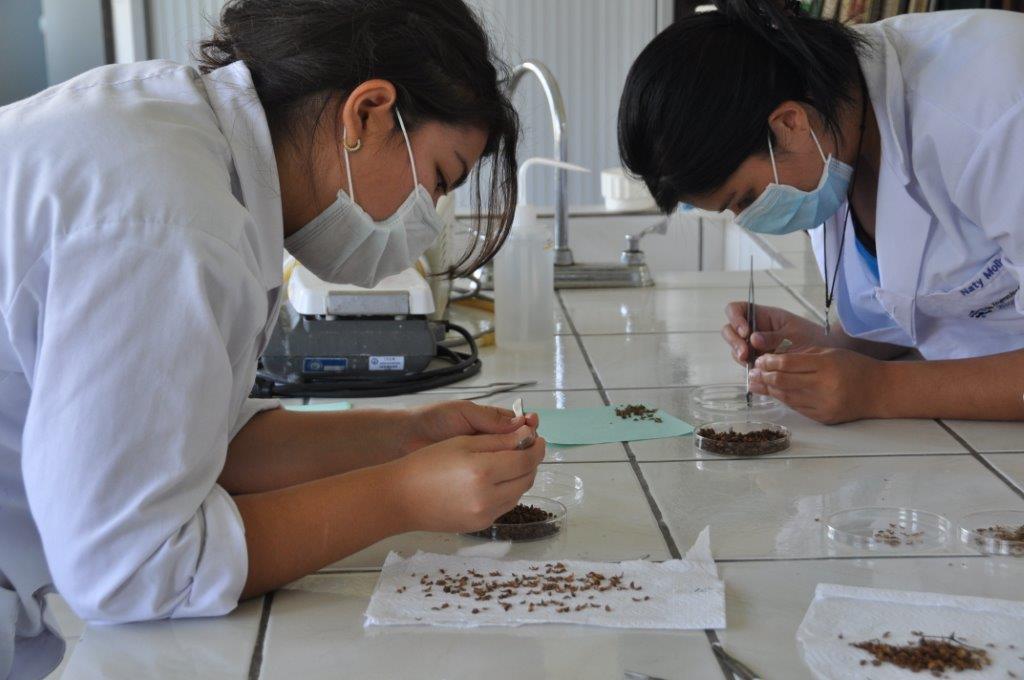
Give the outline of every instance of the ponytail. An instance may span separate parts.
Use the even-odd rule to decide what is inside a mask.
[[[860,80],[859,53],[866,46],[863,37],[838,22],[807,17],[792,0],[781,6],[770,0],[716,0],[717,11],[682,18],[660,34],[643,50],[631,67],[620,103],[618,129],[620,153],[626,168],[643,179],[663,211],[670,212],[684,196],[698,196],[714,192],[751,155],[767,153],[768,117],[783,101],[798,101],[814,107],[832,137],[841,140],[840,121],[843,111],[852,104]]]

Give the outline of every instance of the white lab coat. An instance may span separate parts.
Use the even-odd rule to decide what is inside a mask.
[[[43,595],[54,586],[81,618],[104,622],[221,615],[235,608],[248,572],[244,528],[233,500],[217,483],[229,441],[256,412],[278,404],[248,400],[259,355],[276,318],[282,275],[283,231],[276,166],[267,124],[246,67],[240,62],[206,76],[168,61],[100,68],[0,111],[0,677],[40,678],[58,662],[63,647],[43,609]]]
[[[1024,14],[988,10],[966,10],[902,16],[858,28],[874,47],[860,60],[881,134],[881,163],[877,193],[876,238],[880,279],[875,279],[855,247],[852,221],[846,225],[846,245],[836,291],[836,306],[844,328],[852,336],[917,348],[929,360],[974,357],[1024,348],[1024,295],[1020,288],[1024,262]],[[810,233],[819,265],[823,268],[823,238],[829,238],[829,281],[835,268],[840,234],[838,223],[846,213],[845,203],[835,217]]]

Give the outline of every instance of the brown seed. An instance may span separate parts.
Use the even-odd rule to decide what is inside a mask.
[[[866,651],[874,657],[870,664],[877,666],[888,663],[916,672],[927,671],[941,677],[945,671],[981,670],[992,663],[986,650],[966,644],[964,640],[951,635],[946,637],[920,635],[916,643],[909,643],[905,645],[895,645],[884,643],[877,639],[850,644],[852,646]],[[888,630],[883,638],[891,636]],[[861,665],[868,661],[863,659]],[[919,634],[920,630],[912,633]]]
[[[623,420],[631,420],[639,422],[646,421],[651,421],[657,423],[661,423],[663,418],[657,417],[657,409],[652,409],[640,404],[632,404],[614,408],[617,417]]]

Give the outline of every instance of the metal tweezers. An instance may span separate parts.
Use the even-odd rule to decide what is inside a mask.
[[[712,642],[712,648],[715,655],[722,665],[736,678],[740,680],[761,680],[761,678],[748,667],[728,654],[719,642]],[[663,679],[642,673],[628,670],[624,672],[624,680],[663,680]]]
[[[750,388],[750,372],[754,366],[754,349],[752,343],[752,339],[753,335],[756,331],[756,312],[754,283],[753,256],[750,257],[750,275],[748,289],[747,323],[749,332],[747,342],[748,346],[748,350],[746,378],[746,402],[748,409],[752,407],[752,394]]]
[[[727,653],[719,642],[712,642],[712,648],[715,655],[721,663],[737,678],[741,680],[761,680],[759,676],[748,667]]]

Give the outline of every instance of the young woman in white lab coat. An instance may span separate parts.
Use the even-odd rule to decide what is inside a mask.
[[[482,157],[493,160],[490,215],[478,247],[456,266],[470,270],[494,255],[508,230],[515,192],[517,117],[505,93],[483,28],[462,0],[251,0],[227,3],[215,36],[204,45],[198,70],[164,61],[100,68],[0,110],[0,534],[0,677],[41,678],[59,661],[62,645],[43,600],[54,587],[84,620],[112,622],[225,614],[241,600],[268,591],[388,536],[412,530],[467,531],[486,526],[528,490],[545,449],[534,416],[518,419],[509,411],[454,402],[405,412],[293,413],[247,397],[280,301],[284,249],[325,279],[369,285],[412,264],[439,233],[434,201],[464,182]]]
[[[770,236],[808,229],[827,290],[823,306],[829,329],[778,308],[758,307],[757,332],[750,336],[744,303],[729,304],[724,335],[738,363],[746,363],[751,346],[759,356],[751,375],[753,391],[775,397],[818,421],[832,423],[868,418],[1024,419],[1024,295],[1020,288],[1024,256],[1024,15],[998,11],[956,11],[902,16],[853,29],[802,15],[795,3],[782,7],[766,0],[723,0],[716,11],[685,18],[659,35],[634,62],[620,106],[620,149],[626,166],[644,179],[664,211],[684,202],[715,211],[732,211],[741,227]],[[914,348],[924,360],[893,361]],[[785,354],[771,353],[786,338],[795,345]]]

